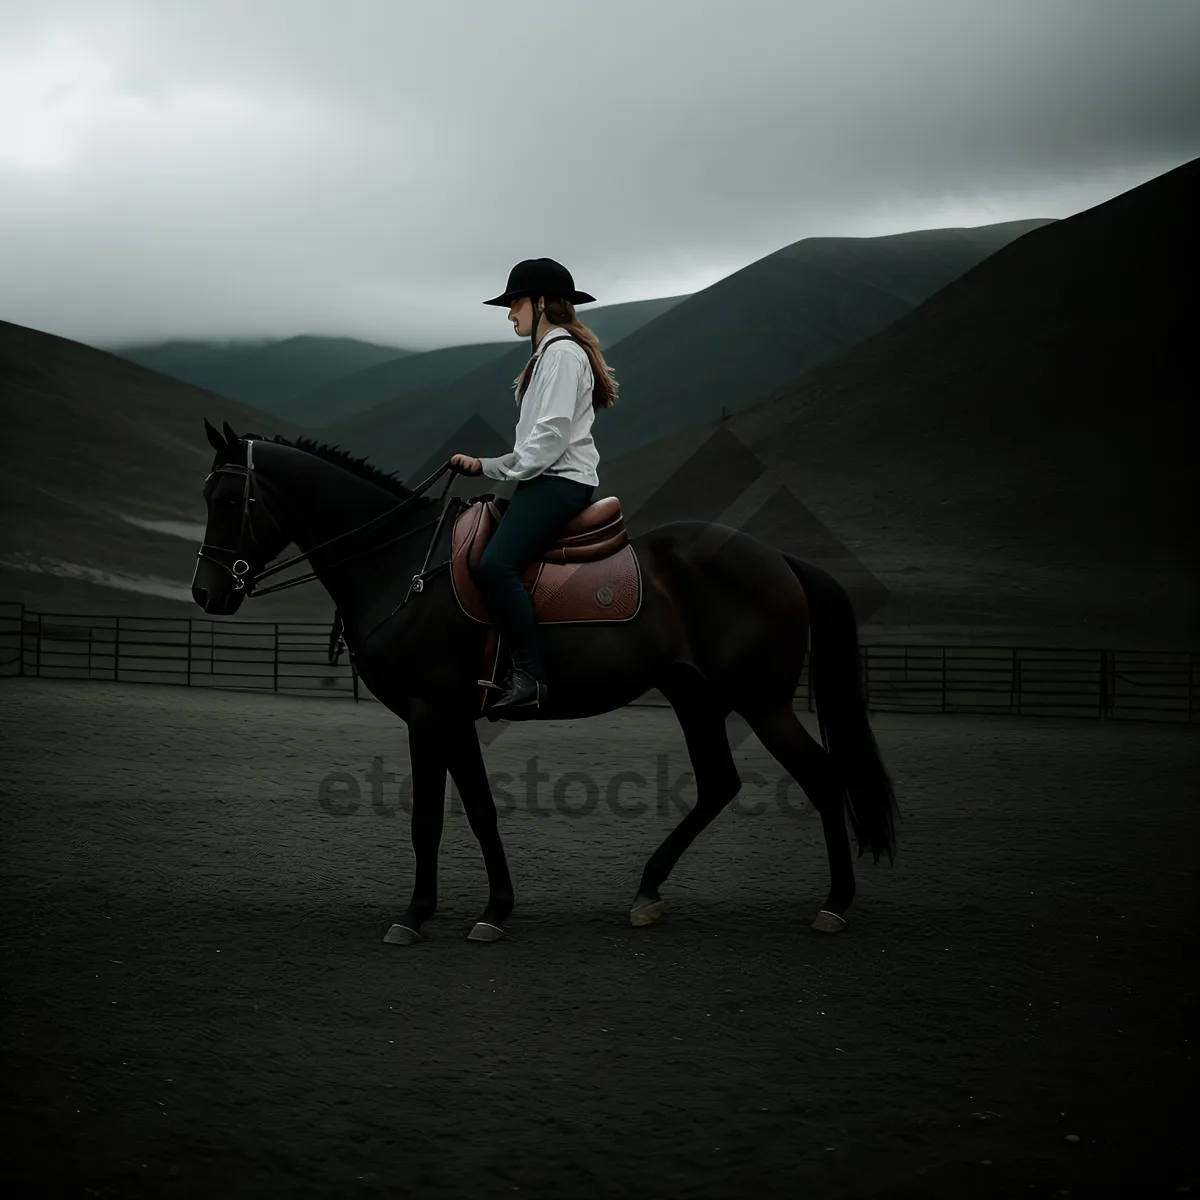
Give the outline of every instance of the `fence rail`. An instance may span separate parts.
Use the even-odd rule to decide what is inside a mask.
[[[154,683],[372,699],[345,658],[334,666],[328,662],[329,624],[155,617],[91,616],[32,611],[17,603],[0,602],[0,675]],[[977,713],[1196,723],[1198,710],[1196,652],[867,644],[862,647],[863,684],[871,712]],[[812,711],[813,700],[807,666],[797,688],[796,702]]]

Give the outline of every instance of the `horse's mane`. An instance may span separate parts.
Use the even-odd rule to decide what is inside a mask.
[[[414,494],[393,472],[386,472],[377,466],[366,461],[366,457],[354,458],[349,451],[338,446],[332,446],[301,436],[293,441],[276,434],[271,441],[305,451],[343,468],[369,481],[377,484],[401,499],[406,499]],[[433,503],[431,497],[424,495],[417,501],[418,507]],[[247,438],[266,439],[254,434],[243,434]]]

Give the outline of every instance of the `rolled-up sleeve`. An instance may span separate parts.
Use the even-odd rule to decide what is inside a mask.
[[[574,419],[582,368],[577,355],[564,351],[553,353],[547,350],[545,359],[540,362],[532,386],[523,403],[534,405],[533,424],[528,434],[508,455],[481,459],[482,473],[489,478],[500,480],[521,480],[533,478],[557,461],[567,446]]]

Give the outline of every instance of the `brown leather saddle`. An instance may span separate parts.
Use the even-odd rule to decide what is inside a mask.
[[[642,588],[639,563],[629,539],[618,498],[610,496],[595,502],[570,521],[550,546],[527,568],[522,581],[532,597],[537,624],[613,623],[631,620],[640,612]],[[474,498],[455,520],[451,542],[451,577],[456,600],[466,616],[487,627],[481,688],[481,709],[495,689],[500,658],[499,640],[473,576],[483,551],[501,516],[503,503],[490,494]]]

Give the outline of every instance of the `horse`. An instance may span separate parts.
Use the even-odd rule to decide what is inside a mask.
[[[843,931],[856,888],[850,833],[863,853],[894,862],[898,811],[893,786],[873,734],[863,691],[855,614],[846,590],[827,572],[727,526],[701,521],[674,521],[629,538],[616,499],[609,497],[582,514],[526,576],[527,587],[550,571],[556,590],[571,577],[592,589],[573,611],[550,621],[553,603],[534,591],[549,695],[532,720],[582,719],[614,711],[656,688],[671,705],[682,729],[697,788],[694,804],[647,859],[628,915],[632,926],[652,925],[666,912],[661,889],[681,855],[741,790],[724,723],[736,711],[806,795],[819,815],[827,850],[830,888],[810,927],[826,935]],[[341,448],[218,429],[203,422],[215,456],[202,489],[208,517],[192,583],[193,600],[210,616],[232,616],[244,600],[315,578],[334,602],[357,675],[375,697],[408,726],[412,789],[411,818],[414,876],[409,906],[383,937],[388,943],[413,944],[427,939],[421,928],[435,912],[447,773],[453,781],[484,860],[488,889],[487,905],[467,936],[472,941],[502,940],[515,897],[478,736],[480,671],[492,628],[467,602],[476,534],[501,511],[492,496],[445,499],[456,472],[449,462],[415,488]],[[792,704],[807,653],[821,739],[817,741],[798,720]],[[636,590],[636,605],[612,620],[614,587],[594,587],[609,570],[615,587]],[[266,588],[261,581],[303,559],[311,573]],[[448,477],[440,499],[425,494],[443,473]],[[301,553],[272,563],[292,543]]]

